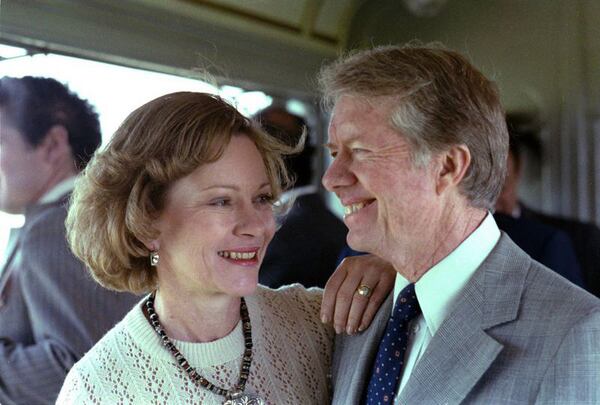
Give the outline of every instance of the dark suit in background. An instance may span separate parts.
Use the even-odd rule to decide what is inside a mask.
[[[515,218],[499,213],[495,213],[494,218],[499,228],[503,231],[522,249],[533,259],[546,266],[580,287],[585,288],[582,274],[570,239],[566,233],[536,221],[523,218]],[[338,265],[345,257],[365,254],[362,252],[358,252],[345,245],[338,258]]]
[[[276,234],[268,248],[259,276],[259,283],[272,287],[276,287],[297,282],[307,287],[316,286],[323,287],[328,279],[335,269],[338,255],[345,243],[347,228],[335,215],[330,212],[321,198],[316,192],[298,197],[289,213],[284,219],[283,224]]]
[[[65,238],[66,197],[57,202],[27,208],[25,224],[19,231],[0,278],[0,401],[3,405],[18,404],[47,404],[54,403],[67,372],[75,362],[140,300],[134,295],[113,292],[103,288],[93,280],[82,263],[71,254]]]
[[[497,199],[495,208],[497,213],[503,213],[519,220],[523,219],[544,224],[558,230],[564,231],[569,237],[580,267],[585,288],[593,294],[600,298],[600,230],[596,225],[575,220],[540,213],[530,209],[522,204],[519,200],[519,187],[522,171],[523,147],[527,147],[536,154],[542,153],[535,131],[531,131],[531,126],[519,124],[518,117],[509,115],[507,119],[507,126],[509,130],[509,153],[507,159],[507,173],[502,191]],[[519,238],[508,232],[511,237],[522,247],[522,243],[532,243],[523,235]],[[555,268],[551,265],[538,260],[551,268]],[[531,238],[535,238],[534,232],[531,232]]]
[[[313,159],[314,149],[308,137],[303,150],[296,154],[285,158],[286,168],[295,181],[294,188],[288,193],[298,195],[291,209],[283,219],[282,226],[276,233],[267,250],[259,275],[259,283],[274,288],[293,283],[300,283],[307,287],[323,287],[336,267],[336,261],[340,251],[344,245],[347,228],[327,207],[321,196],[317,193],[317,187],[311,185],[313,181]],[[255,118],[269,134],[290,145],[296,145],[308,129],[303,118],[288,112],[285,108],[275,105],[258,112]]]
[[[499,228],[508,234],[508,235],[515,243],[535,260],[553,270],[573,283],[585,289],[583,276],[570,239],[566,233],[537,221],[522,217],[518,218],[514,218],[500,213],[495,213],[494,218]]]
[[[521,217],[533,219],[561,230],[568,234],[571,239],[576,255],[581,267],[586,288],[593,294],[600,298],[600,228],[592,223],[588,223],[572,219],[549,215],[534,211],[526,207],[521,204]]]

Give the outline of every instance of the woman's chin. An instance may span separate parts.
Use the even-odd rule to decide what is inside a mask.
[[[258,277],[253,278],[249,278],[245,280],[236,280],[237,282],[230,284],[227,288],[226,293],[231,296],[239,297],[246,296],[250,296],[255,294],[258,284]]]

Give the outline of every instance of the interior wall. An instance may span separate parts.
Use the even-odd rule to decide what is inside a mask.
[[[178,0],[51,0],[0,0],[0,41],[49,51],[163,72],[205,79],[212,75],[221,84],[234,83],[250,89],[277,90],[299,97],[311,96],[314,92],[314,76],[324,59],[335,56],[337,47],[282,30],[244,22],[240,19],[216,13],[188,1]]]
[[[498,82],[508,112],[524,112],[539,118],[544,155],[540,165],[532,168],[522,191],[527,202],[546,211],[600,221],[600,52],[600,0],[450,0],[436,17],[416,17],[407,12],[399,0],[359,0],[346,43],[351,48],[380,44],[406,42],[415,39],[427,42],[437,40],[468,55],[486,74]],[[179,0],[167,3],[159,0],[54,0],[1,0],[0,5],[0,40],[116,63],[189,76],[204,77],[198,70],[220,76],[221,82],[230,82],[279,93],[283,91],[306,100],[314,95],[315,74],[324,61],[335,56],[338,49],[274,30],[215,22],[219,18]]]
[[[375,2],[364,2],[354,18],[348,43],[353,47],[362,47],[374,44],[402,43],[417,39],[424,42],[438,41],[469,56],[476,66],[498,83],[504,104],[508,112],[526,112],[539,117],[542,125],[541,133],[543,152],[541,167],[535,169],[539,176],[527,178],[522,191],[527,202],[543,210],[600,222],[600,78],[598,74],[600,62],[600,2],[593,0],[450,0],[436,17],[415,17],[405,10],[401,2],[394,0],[380,0]]]

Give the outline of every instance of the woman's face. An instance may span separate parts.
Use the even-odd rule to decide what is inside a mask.
[[[198,167],[194,172],[172,184],[167,193],[165,207],[155,224],[160,233],[159,238],[151,243],[158,245],[160,260],[158,267],[159,288],[163,291],[169,290],[178,294],[210,296],[218,295],[241,296],[253,294],[258,281],[258,272],[268,244],[272,239],[275,229],[275,223],[271,205],[272,199],[270,183],[260,154],[252,140],[244,135],[238,134],[233,136],[231,141],[218,161]]]

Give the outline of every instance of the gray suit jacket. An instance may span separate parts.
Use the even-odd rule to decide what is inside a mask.
[[[503,233],[500,241],[469,282],[457,303],[432,340],[414,369],[399,399],[401,404],[456,404],[460,403],[497,404],[600,404],[600,300],[531,259]],[[350,337],[340,335],[336,339],[333,363],[334,404],[359,404],[366,387],[379,342],[391,310],[392,300],[391,294],[378,313],[370,328],[362,334]]]
[[[16,240],[11,241],[11,249],[0,276],[0,403],[4,405],[19,404],[53,404],[69,368],[134,305],[138,298],[129,294],[116,293],[106,290],[93,281],[82,263],[73,256],[67,246],[65,236],[66,198],[56,203],[31,207],[26,214],[26,221]]]

